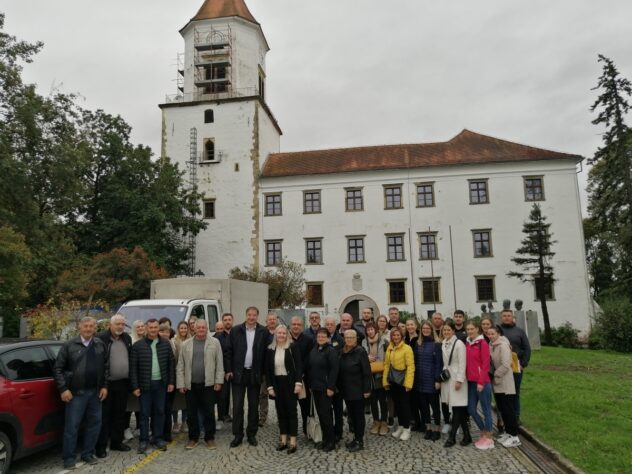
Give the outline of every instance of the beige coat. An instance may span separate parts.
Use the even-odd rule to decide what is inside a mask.
[[[444,369],[449,369],[451,375],[449,380],[441,384],[441,401],[449,405],[451,408],[456,406],[460,407],[468,405],[468,387],[466,377],[466,349],[464,344],[456,336],[452,336],[449,340],[443,340],[442,345],[443,363]],[[448,364],[452,347],[456,343],[452,357],[451,364]],[[456,390],[455,382],[461,382],[460,390]]]
[[[491,360],[494,368],[493,391],[496,393],[511,395],[516,393],[512,367],[512,352],[510,344],[506,337],[501,336],[494,342],[490,342],[490,346]]]
[[[218,384],[224,384],[224,376],[223,355],[220,343],[215,337],[207,336],[204,349],[205,386],[209,387]],[[190,390],[191,386],[191,374],[193,351],[193,344],[194,338],[190,338],[183,342],[181,346],[176,372],[176,388],[180,389],[183,388]]]

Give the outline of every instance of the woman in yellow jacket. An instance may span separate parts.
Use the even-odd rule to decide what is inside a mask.
[[[397,327],[391,330],[390,337],[390,342],[385,355],[383,378],[382,379],[385,390],[390,390],[398,419],[398,427],[392,434],[393,437],[405,441],[409,440],[411,435],[410,424],[411,414],[408,393],[413,387],[415,369],[413,352],[410,346],[404,342],[404,338],[403,331]]]

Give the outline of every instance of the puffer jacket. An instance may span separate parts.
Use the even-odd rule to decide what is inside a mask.
[[[476,382],[477,384],[484,385],[490,383],[489,371],[490,369],[490,352],[489,345],[481,334],[472,341],[468,337],[466,345],[466,375],[468,382]]]
[[[86,356],[84,353],[87,349],[83,344],[80,335],[74,338],[65,342],[58,353],[55,363],[54,370],[54,374],[56,386],[59,392],[62,393],[67,390],[75,391],[83,389],[85,380]],[[109,357],[107,348],[101,339],[95,336],[90,344],[94,344],[97,368],[97,386],[99,389],[108,387],[109,370]],[[70,379],[70,384],[66,384],[69,377]]]
[[[132,391],[139,389],[142,391],[150,389],[150,385],[152,372],[152,351],[151,347],[152,339],[144,338],[133,344],[130,359],[130,383]],[[169,340],[159,336],[156,349],[162,380],[167,385],[175,385],[176,381],[175,370],[175,357]]]
[[[435,342],[433,336],[423,337],[423,344],[419,345],[416,340],[413,348],[415,359],[415,368],[414,389],[418,392],[430,394],[438,393],[435,384],[443,368],[443,361],[442,356],[441,343]]]
[[[385,388],[389,387],[388,375],[391,367],[397,370],[406,370],[403,386],[409,389],[413,388],[415,369],[414,356],[411,347],[402,340],[396,347],[391,342],[386,351],[385,360],[385,364],[382,381]]]
[[[512,354],[511,346],[508,339],[501,335],[495,342],[491,342],[491,358],[494,368],[493,391],[496,393],[511,395],[516,393],[512,367]]]

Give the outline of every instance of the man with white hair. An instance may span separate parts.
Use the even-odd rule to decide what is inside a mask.
[[[109,394],[102,405],[102,426],[96,448],[96,456],[103,459],[107,454],[108,441],[112,451],[130,451],[130,447],[123,443],[123,439],[126,422],[126,406],[130,390],[129,375],[129,356],[132,344],[131,336],[125,332],[126,318],[120,314],[116,314],[110,318],[109,329],[96,335],[107,346],[109,365]]]

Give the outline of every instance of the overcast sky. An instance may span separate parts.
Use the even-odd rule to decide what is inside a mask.
[[[246,0],[251,12],[261,24],[271,48],[267,58],[267,100],[283,131],[281,151],[399,143],[416,143],[448,140],[464,128],[517,142],[591,157],[600,142],[600,129],[592,124],[589,108],[597,94],[591,90],[602,70],[596,59],[600,53],[613,59],[624,76],[632,78],[632,0],[435,1],[417,0]],[[5,31],[28,41],[43,40],[45,47],[23,74],[27,82],[36,82],[44,95],[54,88],[83,95],[84,106],[122,115],[133,128],[133,140],[159,150],[161,118],[157,105],[176,90],[176,54],[184,49],[178,32],[199,9],[204,0],[3,0],[0,10],[6,13]],[[580,185],[585,186],[585,173],[581,174]]]

